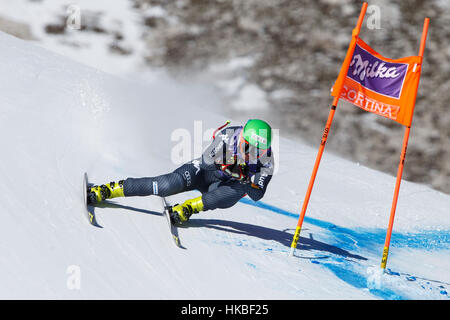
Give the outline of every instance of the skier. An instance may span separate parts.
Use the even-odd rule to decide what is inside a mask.
[[[244,126],[232,126],[225,129],[229,122],[217,129],[213,135],[213,140],[200,157],[184,164],[171,173],[153,177],[131,178],[88,188],[88,203],[93,204],[117,197],[145,196],[154,195],[164,197],[187,191],[196,190],[200,191],[202,195],[170,207],[169,211],[175,223],[181,224],[187,221],[192,214],[214,209],[231,207],[246,195],[255,201],[260,200],[264,195],[273,173],[273,156],[271,148],[271,128],[266,121],[250,118]]]

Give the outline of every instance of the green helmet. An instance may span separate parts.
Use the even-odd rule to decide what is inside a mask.
[[[271,145],[271,134],[272,134],[270,125],[266,122],[262,120],[256,119],[249,119],[243,129],[243,137],[250,145],[258,148],[259,149],[268,149]]]

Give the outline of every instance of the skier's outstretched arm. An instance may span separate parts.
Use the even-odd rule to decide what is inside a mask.
[[[272,177],[272,175],[268,175],[260,173],[256,173],[251,179],[251,183],[247,184],[246,187],[246,192],[247,194],[252,200],[257,201],[261,199],[262,199],[265,194],[268,185]]]

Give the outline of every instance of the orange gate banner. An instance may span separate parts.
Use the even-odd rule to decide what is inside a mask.
[[[357,37],[353,37],[352,41],[355,47],[352,55],[346,57],[343,65],[349,65],[348,70],[342,69],[332,89],[332,96],[344,99],[364,110],[375,113],[398,122],[406,126],[410,126],[412,119],[420,76],[422,57],[418,56],[407,57],[395,60],[383,57],[362,40]]]

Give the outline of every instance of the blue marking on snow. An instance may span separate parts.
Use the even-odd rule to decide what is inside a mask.
[[[375,253],[382,250],[386,234],[386,229],[364,228],[359,228],[351,229],[338,226],[332,223],[309,217],[305,217],[304,222],[330,231],[333,237],[334,245],[344,250]],[[368,281],[364,265],[355,266],[354,262],[350,262],[338,257],[332,257],[331,261],[312,259],[311,263],[317,264],[325,267],[334,273],[336,276],[354,287],[367,290],[372,294],[383,299],[396,300],[405,300],[409,298],[388,288],[377,289],[368,287]],[[391,238],[391,247],[404,247],[427,250],[450,249],[450,230],[428,230],[414,233],[409,232],[403,233],[393,231]],[[247,198],[242,198],[239,202],[250,205],[295,219],[299,219],[299,214],[293,213],[261,201],[256,202]],[[408,275],[407,280],[412,281],[416,280],[415,276]],[[401,277],[400,273],[389,271],[391,275]],[[447,292],[441,289],[440,293],[446,296]]]
[[[392,300],[407,300],[408,298],[385,287],[379,289],[377,288],[368,287],[367,277],[362,273],[357,270],[353,270],[351,265],[349,263],[345,263],[342,265],[337,265],[333,263],[325,263],[324,266],[333,272],[336,276],[342,280],[358,289],[367,290],[372,294],[383,299]]]
[[[354,242],[358,242],[358,247],[367,248],[373,248],[374,245],[383,245],[386,234],[386,230],[380,228],[376,229],[372,228],[358,228],[352,229],[341,227],[331,223],[317,219],[305,216],[304,222],[321,228],[330,230],[340,243],[339,244],[345,246],[341,248],[346,250],[354,248]],[[450,249],[450,230],[426,230],[421,232],[413,233],[408,232],[402,233],[393,231],[391,238],[391,247],[404,247],[420,249]],[[242,198],[239,202],[250,205],[292,218],[298,219],[299,215],[266,203],[261,201],[256,202],[246,198]]]

